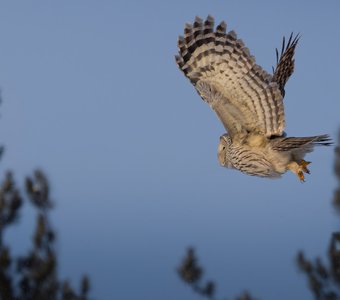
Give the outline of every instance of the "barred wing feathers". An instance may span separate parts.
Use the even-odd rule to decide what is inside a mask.
[[[314,146],[322,146],[320,145],[327,146],[332,145],[332,142],[329,136],[330,135],[325,134],[325,135],[314,136],[308,137],[298,137],[276,138],[271,141],[271,143],[272,149],[278,151],[290,151],[295,149],[302,150],[306,152],[310,152],[313,150]]]
[[[218,116],[231,137],[238,132],[260,132],[268,136],[281,136],[285,125],[283,99],[277,82],[273,81],[273,77],[256,64],[254,58],[244,44],[242,40],[238,39],[234,31],[226,32],[226,24],[222,22],[214,29],[214,19],[209,15],[204,22],[196,16],[194,24],[185,24],[184,37],[180,36],[178,41],[179,53],[176,57],[176,61],[179,67],[196,88],[203,100],[209,104]]]
[[[290,76],[293,74],[295,65],[294,54],[296,46],[301,36],[298,34],[293,38],[293,32],[289,38],[286,46],[285,39],[284,37],[283,40],[280,56],[277,48],[276,50],[276,57],[277,63],[275,71],[273,67],[273,81],[277,82],[283,97],[285,96],[285,91],[284,87]]]

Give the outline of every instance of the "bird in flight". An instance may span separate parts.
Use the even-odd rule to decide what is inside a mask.
[[[294,52],[300,36],[291,34],[286,44],[284,37],[281,51],[276,50],[277,63],[271,75],[256,64],[254,56],[250,54],[249,50],[233,31],[226,32],[226,22],[221,22],[215,29],[213,17],[208,16],[206,20],[196,17],[194,23],[185,25],[184,36],[179,36],[178,43],[178,53],[175,57],[179,68],[194,86],[201,97],[215,112],[225,128],[227,132],[220,137],[218,148],[218,160],[222,166],[238,170],[249,175],[272,178],[279,177],[288,170],[294,172],[302,182],[305,178],[304,173],[311,173],[307,167],[311,163],[304,160],[305,155],[313,150],[314,146],[327,146],[332,144],[330,138],[327,134],[307,137],[287,137],[284,131],[285,125],[285,119],[283,99],[285,95],[285,85],[294,70]]]

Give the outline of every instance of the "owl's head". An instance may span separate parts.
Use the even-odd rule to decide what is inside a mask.
[[[221,166],[229,168],[234,168],[230,160],[230,147],[232,143],[230,136],[227,134],[225,134],[220,137],[220,142],[218,146],[218,159]]]

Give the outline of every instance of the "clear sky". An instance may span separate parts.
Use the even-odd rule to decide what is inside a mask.
[[[216,117],[175,65],[174,56],[177,50],[177,36],[182,33],[185,22],[192,21],[196,15],[202,16],[213,15],[217,22],[224,20],[244,41],[259,64],[269,71],[275,62],[275,48],[280,47],[283,35],[300,32],[302,36],[296,52],[296,71],[286,86],[286,108],[287,134],[296,136],[328,133],[336,138],[340,122],[339,76],[340,56],[340,2],[336,0],[322,1],[230,1],[224,0],[122,1],[59,0],[55,1],[0,1],[0,86],[2,93],[0,128],[0,141],[7,149],[0,163],[0,172],[12,168],[19,183],[38,166],[46,172],[52,184],[52,196],[56,205],[52,221],[58,231],[61,275],[75,281],[85,272],[90,275],[95,299],[194,299],[198,298],[178,278],[175,270],[188,246],[194,246],[205,269],[207,279],[217,280],[218,295],[234,297],[246,288],[260,299],[306,299],[310,297],[305,277],[298,272],[294,262],[297,251],[302,249],[311,257],[325,254],[331,232],[338,228],[339,221],[332,209],[331,202],[336,182],[333,173],[334,148],[320,148],[307,158],[313,162],[306,183],[301,184],[291,172],[278,181],[256,178],[222,168],[218,164],[216,154],[219,137],[225,131]],[[28,221],[9,238],[21,251],[27,244],[33,220],[28,217],[32,212],[27,210]]]

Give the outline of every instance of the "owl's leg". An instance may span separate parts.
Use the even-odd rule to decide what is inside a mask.
[[[310,174],[310,172],[308,168],[306,167],[311,163],[302,159],[300,162],[301,163],[298,163],[295,161],[290,162],[287,166],[289,170],[290,170],[297,175],[301,182],[303,182],[305,181],[304,177],[304,173]]]
[[[300,163],[300,165],[302,168],[303,172],[308,173],[306,174],[310,174],[310,170],[306,167],[310,164],[311,164],[311,162],[306,161],[302,159]]]

